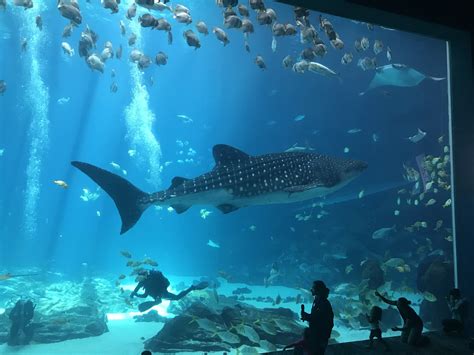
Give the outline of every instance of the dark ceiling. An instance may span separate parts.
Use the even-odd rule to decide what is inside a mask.
[[[447,1],[425,0],[338,0],[334,2],[342,6],[345,3],[364,6],[371,8],[418,19],[451,27],[456,29],[474,32],[474,19],[473,13],[470,9],[473,5],[472,0],[451,0]],[[301,6],[312,9],[313,0],[276,0],[277,1],[297,6]],[[324,4],[324,1],[319,0],[317,3]],[[329,4],[334,0],[325,0]]]
[[[425,0],[340,0],[337,2],[365,6],[371,8],[418,19],[428,22],[447,26],[456,29],[470,32],[472,56],[471,57],[474,66],[474,12],[470,9],[473,5],[473,0],[457,0],[441,1],[433,0],[429,1]],[[312,0],[275,0],[284,3],[311,8]],[[325,0],[329,3],[333,0]]]
[[[398,14],[403,15],[441,24],[463,30],[474,32],[474,24],[473,11],[469,8],[473,6],[471,0],[429,1],[414,0],[410,1],[404,0],[345,0],[349,3],[353,3],[370,7]]]

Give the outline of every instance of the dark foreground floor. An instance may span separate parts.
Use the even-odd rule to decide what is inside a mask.
[[[468,339],[455,336],[447,336],[441,333],[435,332],[425,333],[429,337],[431,341],[430,345],[423,348],[414,348],[400,342],[399,337],[385,338],[391,348],[391,352],[385,352],[382,345],[378,344],[374,350],[369,350],[365,348],[368,344],[368,341],[362,341],[349,343],[335,344],[330,344],[325,355],[356,355],[379,354],[422,355],[474,355],[474,350],[469,350],[469,343]],[[271,355],[282,354],[292,354],[293,351],[266,353]]]

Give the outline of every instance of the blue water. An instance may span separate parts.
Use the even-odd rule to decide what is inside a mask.
[[[160,269],[169,274],[216,276],[219,269],[233,273],[241,282],[261,283],[272,263],[290,254],[296,266],[302,262],[318,264],[336,249],[346,250],[349,259],[340,264],[329,265],[341,269],[327,277],[330,284],[350,280],[354,276],[344,273],[344,267],[350,264],[358,265],[367,255],[402,257],[411,251],[413,267],[417,264],[415,239],[432,238],[434,249],[442,248],[449,255],[452,245],[443,239],[449,232],[432,232],[436,220],[443,219],[445,227],[451,227],[451,209],[440,207],[450,196],[450,192],[440,191],[435,206],[424,207],[428,197],[418,206],[396,205],[397,191],[405,186],[403,163],[409,162],[416,169],[415,157],[422,154],[444,157],[443,146],[448,144],[448,82],[426,80],[413,87],[387,87],[374,89],[361,96],[375,74],[373,70],[364,71],[356,65],[359,58],[373,57],[372,43],[377,38],[392,49],[392,62],[405,64],[427,75],[447,77],[446,42],[413,34],[387,30],[376,26],[372,32],[364,25],[333,16],[327,16],[346,45],[342,51],[332,48],[317,23],[318,13],[312,13],[310,19],[329,48],[325,57],[314,59],[340,74],[341,81],[309,72],[298,74],[281,66],[282,59],[290,53],[294,59],[306,45],[300,43],[298,36],[278,38],[276,53],[271,50],[271,27],[257,25],[255,11],[250,11],[256,32],[249,35],[250,53],[245,52],[242,33],[235,29],[226,29],[231,43],[224,47],[212,32],[207,36],[200,35],[201,49],[189,48],[181,33],[203,19],[211,31],[214,26],[222,27],[222,10],[211,1],[183,1],[190,8],[194,23],[188,26],[177,23],[169,12],[154,13],[170,20],[174,41],[169,46],[165,32],[141,28],[141,50],[152,58],[161,50],[169,56],[168,65],[159,67],[153,64],[136,77],[145,89],[138,92],[133,78],[138,72],[128,59],[131,48],[127,43],[130,21],[125,18],[126,4],[122,4],[119,14],[112,15],[97,3],[81,2],[83,22],[67,40],[61,37],[63,28],[68,22],[51,3],[40,5],[44,25],[41,33],[34,25],[37,8],[25,11],[10,5],[0,16],[0,79],[7,82],[8,88],[0,98],[0,148],[5,150],[0,162],[0,270],[15,267],[39,267],[76,275],[80,272],[82,262],[97,274],[118,274],[124,271],[124,260],[119,250],[128,250],[136,257],[149,256],[158,261]],[[329,214],[317,219],[321,207],[311,207],[312,201],[291,204],[250,207],[225,215],[211,206],[196,206],[182,214],[149,208],[132,230],[120,236],[120,218],[113,202],[102,190],[97,201],[83,202],[80,197],[83,187],[95,192],[97,185],[69,164],[73,160],[85,161],[112,171],[112,160],[128,172],[126,178],[144,191],[151,192],[167,188],[174,176],[195,177],[213,168],[212,147],[221,143],[231,145],[253,155],[284,151],[295,144],[314,148],[318,153],[367,161],[370,166],[363,174],[337,193],[338,199],[324,208]],[[109,59],[102,74],[89,68],[78,54],[78,40],[86,24],[99,35],[96,52],[100,53],[106,40],[124,48],[122,60]],[[395,225],[402,231],[398,238],[375,242],[371,237],[374,230]],[[271,2],[280,23],[294,23],[293,10],[288,6]],[[414,236],[403,235],[403,229],[416,221],[427,221],[430,227]],[[354,40],[369,37],[371,48],[358,54],[353,47]],[[419,127],[428,134],[416,145],[405,138],[416,134]],[[61,41],[69,42],[76,52],[72,58],[61,50]],[[305,222],[295,220],[295,214],[313,211],[313,217]],[[341,56],[350,50],[354,55],[353,63],[341,65]],[[262,55],[268,68],[262,71],[254,62],[256,55]],[[377,56],[377,65],[389,64],[385,50]],[[138,102],[135,114],[125,114],[134,97]],[[26,53],[20,50],[21,37],[29,38]],[[127,36],[120,36],[119,20],[127,25]],[[52,180],[64,180],[70,186],[63,190]],[[417,277],[414,271],[404,276],[412,285]],[[44,92],[31,91],[38,82],[44,84]],[[40,168],[38,179],[31,175],[32,165]],[[194,122],[184,123],[176,115],[187,115]],[[205,220],[199,215],[202,208],[212,212]],[[206,246],[209,239],[219,243],[220,249]],[[109,91],[112,81],[118,85],[117,94]],[[127,153],[134,148],[144,161]],[[70,101],[60,106],[56,100],[70,97]],[[362,129],[359,134],[347,134],[353,128]],[[289,278],[282,284],[295,285],[295,280]],[[36,73],[32,68],[34,58],[39,65]],[[357,198],[361,189],[367,193],[362,199]],[[177,140],[190,143],[182,149]],[[371,137],[374,133],[380,137],[376,143]],[[299,115],[305,115],[302,121],[293,120]],[[187,156],[189,147],[197,153]],[[444,134],[444,144],[437,142]],[[187,158],[193,162],[177,163]]]

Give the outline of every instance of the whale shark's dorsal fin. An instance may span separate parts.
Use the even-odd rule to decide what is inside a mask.
[[[248,160],[251,156],[238,149],[231,146],[222,144],[218,144],[213,147],[213,155],[216,163],[216,167],[219,166],[223,166],[231,164],[240,161],[244,160]]]
[[[175,188],[181,185],[185,182],[191,180],[183,177],[182,177],[177,176],[173,178],[172,181],[170,188],[170,189]]]

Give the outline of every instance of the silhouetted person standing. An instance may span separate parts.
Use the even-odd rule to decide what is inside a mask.
[[[309,349],[311,349],[311,355],[324,355],[334,324],[334,316],[331,304],[328,299],[329,291],[324,282],[319,280],[313,282],[313,285],[311,289],[311,293],[315,297],[310,314],[304,311],[304,305],[301,306],[301,320],[309,322]]]
[[[454,332],[463,333],[465,329],[465,323],[468,317],[468,304],[467,299],[461,297],[460,289],[455,288],[450,291],[448,296],[446,297],[449,308],[452,314],[451,319],[446,319],[442,321],[443,326],[443,330],[447,333]]]
[[[371,308],[370,314],[366,314],[367,320],[370,326],[370,331],[369,340],[370,342],[368,348],[371,349],[374,347],[373,341],[375,337],[377,340],[384,345],[386,351],[389,351],[389,346],[387,342],[382,338],[382,331],[380,327],[380,323],[382,318],[382,309],[376,305]]]

